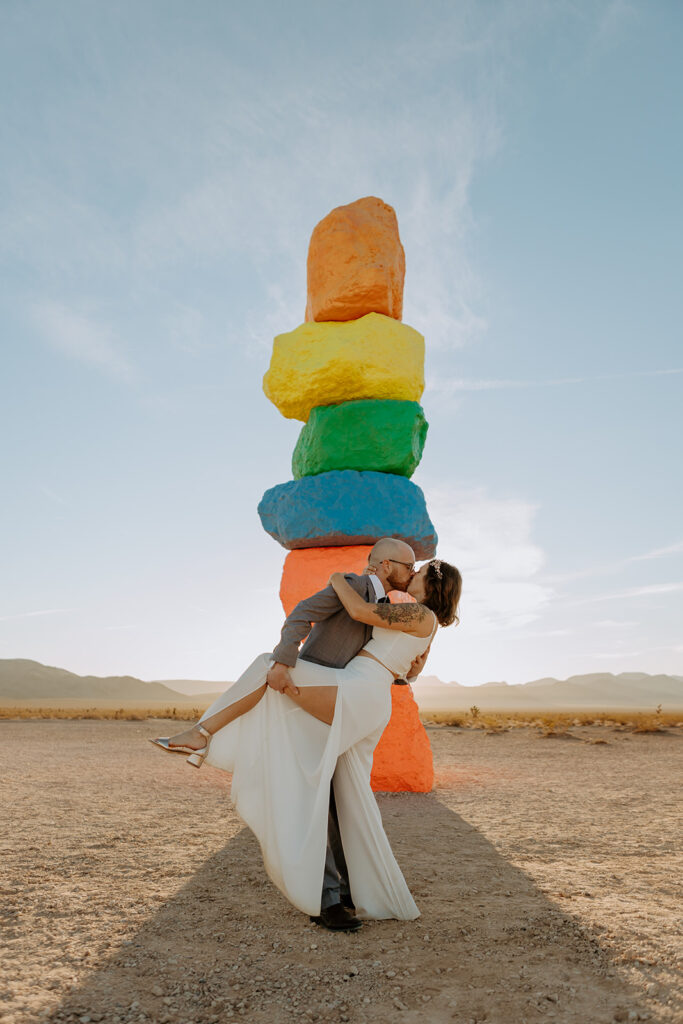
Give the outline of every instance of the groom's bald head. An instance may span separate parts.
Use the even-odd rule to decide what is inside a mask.
[[[373,547],[368,557],[368,563],[374,565],[386,559],[393,559],[408,564],[414,563],[415,557],[413,550],[407,543],[395,538],[381,538]]]
[[[413,576],[415,556],[412,548],[405,542],[395,538],[381,538],[373,547],[368,557],[368,565],[373,567],[386,590],[398,590],[405,591]]]

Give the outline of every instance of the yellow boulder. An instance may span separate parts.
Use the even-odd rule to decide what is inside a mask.
[[[275,337],[270,367],[263,380],[263,391],[285,417],[306,421],[312,408],[319,405],[331,405],[358,399],[385,399],[419,401],[424,389],[424,337],[412,328],[390,317],[372,312],[358,319],[345,322],[307,322],[292,331]]]

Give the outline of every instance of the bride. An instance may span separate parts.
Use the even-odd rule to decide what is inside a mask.
[[[367,602],[350,586],[342,573],[334,573],[329,581],[350,617],[373,627],[372,637],[344,669],[330,668],[299,659],[290,673],[295,690],[283,694],[267,686],[266,677],[274,658],[270,653],[258,656],[234,684],[206,710],[194,727],[171,737],[150,740],[168,752],[189,754],[187,761],[198,768],[203,762],[232,773],[231,803],[258,838],[267,875],[293,905],[308,915],[319,916],[326,846],[330,782],[334,773],[337,815],[357,918],[414,920],[420,914],[389,845],[370,783],[373,752],[391,716],[391,686],[395,677],[406,676],[412,662],[429,648],[438,627],[456,622],[462,583],[458,569],[436,558],[421,567],[406,589],[416,603],[390,604]]]

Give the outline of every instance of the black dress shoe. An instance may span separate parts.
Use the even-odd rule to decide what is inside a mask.
[[[320,916],[310,918],[311,922],[315,923],[332,931],[343,931],[347,932],[356,931],[362,927],[362,922],[357,918],[341,903],[337,903],[321,910]]]

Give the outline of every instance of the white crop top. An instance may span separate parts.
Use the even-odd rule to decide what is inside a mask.
[[[429,637],[417,637],[399,630],[393,630],[374,626],[371,638],[364,647],[365,651],[375,657],[387,668],[400,677],[405,677],[414,659],[423,654],[430,645],[438,625],[438,621],[434,615],[434,627]]]

